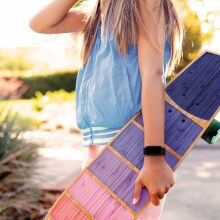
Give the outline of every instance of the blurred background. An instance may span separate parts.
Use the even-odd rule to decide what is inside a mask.
[[[75,116],[75,85],[77,73],[80,64],[79,53],[82,38],[79,33],[53,34],[49,35],[36,33],[29,28],[28,23],[34,14],[50,1],[46,0],[9,0],[0,2],[0,26],[1,30],[0,39],[0,216],[0,220],[21,219],[42,219],[56,199],[71,181],[75,177],[80,173],[80,167],[83,154],[81,142],[81,134],[76,125]],[[220,164],[220,142],[210,145],[201,139],[177,171],[175,186],[167,196],[162,220],[183,220],[187,219],[198,220],[212,220],[220,219],[220,205],[219,196],[220,176],[219,172]],[[185,35],[183,57],[173,76],[194,59],[204,50],[208,50],[220,53],[220,5],[218,0],[178,0],[177,4],[185,25]],[[215,118],[220,121],[219,113]]]

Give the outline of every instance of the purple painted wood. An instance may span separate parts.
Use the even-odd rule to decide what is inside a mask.
[[[203,129],[193,121],[189,118],[176,109],[168,103],[166,101],[165,114],[166,114],[165,121],[165,143],[175,151],[181,155],[184,155],[185,153],[192,144],[199,134],[200,134]]]
[[[168,151],[166,151],[166,153],[165,158],[170,167],[174,170],[174,169],[176,165],[179,161],[175,156]]]
[[[91,176],[86,172],[85,171],[82,175],[67,192],[74,200],[78,202],[78,204],[86,210],[97,220],[121,220],[122,215],[125,219],[129,220],[133,220],[133,217],[130,211],[128,210],[117,201]],[[77,218],[75,220],[81,220]],[[64,218],[66,219],[68,220],[68,218]],[[68,210],[65,211],[68,212]]]
[[[144,126],[143,120],[142,113],[138,115],[135,119],[135,121],[139,123],[140,125]]]
[[[134,183],[136,178],[138,174],[133,170],[124,162],[110,150],[109,149],[105,149],[99,157],[90,165],[89,170],[98,178],[110,189],[123,201],[132,209],[136,212],[138,212],[143,206],[149,198],[149,195],[147,190],[145,186],[142,190],[141,197],[141,198],[137,205],[133,205],[132,202],[134,194]]]
[[[144,141],[143,137],[143,132],[133,124],[131,123],[121,134],[121,135],[116,138],[112,143],[111,146],[115,149],[128,160],[139,169],[141,169],[143,165],[144,156],[143,155],[143,147]],[[167,152],[165,158],[168,163],[173,170],[179,161],[175,156],[168,151]],[[139,123],[143,125],[142,113],[135,118],[135,120]],[[167,112],[171,109],[170,108],[166,108]]]
[[[218,108],[220,104],[220,56],[207,52],[201,58],[197,60],[179,76],[166,88],[166,91],[171,98],[181,107],[188,112],[198,117],[209,121]]]
[[[141,169],[143,166],[144,157],[143,153],[144,141],[144,134],[142,130],[132,123],[128,125],[128,126],[111,144],[112,147],[116,150],[129,161],[139,169]]]
[[[184,155],[189,148],[202,130],[202,128],[189,118],[173,107],[169,103],[165,102],[165,144],[170,147],[180,155]],[[132,123],[110,144],[121,154],[139,169],[141,169],[143,165],[143,161],[144,157],[143,155],[144,139],[144,132],[133,124]],[[143,126],[142,113],[134,119]],[[173,167],[173,160],[171,165],[169,166]]]

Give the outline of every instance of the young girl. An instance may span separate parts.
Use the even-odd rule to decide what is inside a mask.
[[[78,72],[76,86],[76,113],[77,125],[82,131],[85,154],[82,166],[82,170],[92,160],[96,157],[98,153],[137,112],[142,109],[144,125],[144,146],[155,145],[164,146],[164,90],[166,67],[170,73],[180,56],[182,37],[182,29],[175,9],[172,0],[91,0],[83,1],[72,7],[78,0],[53,0],[32,18],[29,25],[35,32],[48,34],[74,32],[81,32],[83,36],[83,46],[81,51],[82,65]],[[163,156],[144,156],[144,164],[135,182],[134,203],[138,203],[142,187],[147,186],[151,197],[151,203],[141,214],[138,219],[159,219],[162,211],[165,195],[174,184],[173,172],[166,162]]]

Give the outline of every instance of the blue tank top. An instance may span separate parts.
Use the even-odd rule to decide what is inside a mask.
[[[83,131],[83,146],[100,144],[100,142],[96,143],[95,135],[100,135],[104,132],[106,136],[102,136],[102,144],[108,143],[110,137],[111,137],[118,131],[141,109],[141,80],[138,62],[138,53],[136,44],[131,43],[127,55],[123,56],[119,53],[115,45],[115,39],[112,31],[108,37],[107,33],[102,41],[101,37],[101,25],[99,25],[97,35],[91,52],[85,67],[78,70],[76,82],[76,120],[77,126]],[[168,39],[166,41],[164,55],[164,69],[162,79],[165,86],[166,86],[166,79],[165,75],[166,71],[166,65],[170,58],[170,43]]]

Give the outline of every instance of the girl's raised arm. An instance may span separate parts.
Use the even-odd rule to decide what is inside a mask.
[[[29,22],[29,27],[34,31],[38,33],[53,34],[61,33],[76,32],[81,31],[83,27],[84,23],[85,12],[81,12],[71,7],[79,0],[53,0],[48,4],[41,9],[38,13],[33,16]]]
[[[147,1],[143,0],[142,2],[147,2],[151,5],[147,6],[151,14],[151,18],[147,17],[148,21],[148,34],[141,27],[139,29],[138,46],[138,59],[142,82],[142,90],[141,97],[143,121],[144,121],[144,146],[151,145],[157,145],[164,146],[164,137],[165,111],[164,98],[165,92],[162,79],[163,69],[163,61],[165,42],[165,19],[163,10],[159,13],[160,5],[159,7],[160,1],[158,0]],[[164,156],[148,156],[144,155],[144,165],[139,175],[136,180],[134,197],[139,201],[142,186],[144,185],[148,188],[151,198],[151,202],[155,205],[159,205],[159,199],[163,199],[164,195],[174,183],[174,179],[173,172],[166,162]]]

